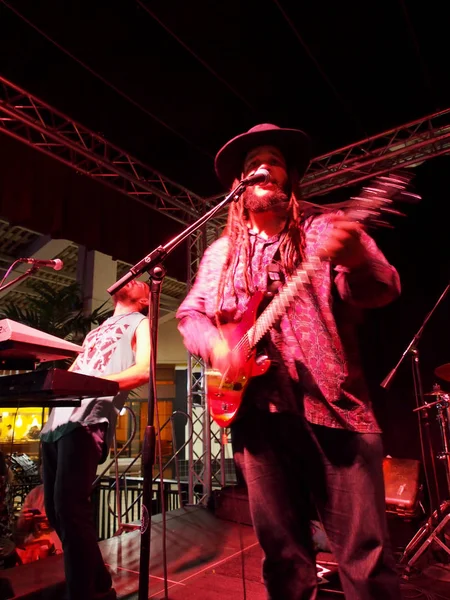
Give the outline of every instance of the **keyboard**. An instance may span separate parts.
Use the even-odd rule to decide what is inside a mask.
[[[0,407],[42,407],[65,406],[80,406],[82,398],[106,396],[115,396],[119,390],[118,383],[106,380],[99,377],[91,376],[56,368],[38,370],[27,373],[0,377]]]
[[[36,364],[69,358],[75,358],[81,350],[81,346],[9,319],[1,319],[0,324],[0,369],[27,370],[35,368]]]

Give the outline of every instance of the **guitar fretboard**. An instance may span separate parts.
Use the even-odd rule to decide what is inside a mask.
[[[317,269],[322,261],[317,257],[313,257],[309,261],[305,261],[286,282],[284,286],[262,313],[254,324],[247,332],[244,337],[246,337],[245,344],[249,349],[254,348],[261,339],[286,311],[294,301],[301,289],[306,285],[310,283],[310,278]]]

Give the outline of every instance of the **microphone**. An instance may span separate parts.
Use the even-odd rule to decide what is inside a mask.
[[[259,184],[265,184],[269,183],[270,179],[270,174],[267,170],[263,168],[259,168],[255,173],[245,178],[240,181],[240,185],[249,186]]]
[[[61,270],[63,268],[64,264],[62,260],[57,258],[58,259],[52,259],[44,260],[46,259],[24,258],[19,258],[16,262],[20,262],[34,265],[38,267],[48,267],[52,268],[57,271]]]

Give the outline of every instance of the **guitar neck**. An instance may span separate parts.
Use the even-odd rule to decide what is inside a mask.
[[[285,285],[261,314],[245,335],[247,344],[250,349],[254,347],[282,316],[293,302],[295,298],[303,287],[310,283],[310,278],[321,262],[319,258],[314,257],[307,261],[303,262],[291,277],[287,280]]]
[[[362,223],[370,222],[372,225],[389,226],[385,221],[380,220],[381,213],[403,215],[392,208],[393,197],[401,197],[407,201],[418,201],[420,197],[405,191],[411,176],[390,175],[378,177],[373,184],[364,188],[359,196],[351,198],[342,211],[346,220],[353,220]],[[321,260],[317,255],[303,262],[291,277],[287,279],[285,286],[278,293],[239,342],[238,346],[245,347],[249,350],[253,349],[256,345],[269,330],[282,316],[293,302],[301,289],[310,282],[310,278],[320,265]]]

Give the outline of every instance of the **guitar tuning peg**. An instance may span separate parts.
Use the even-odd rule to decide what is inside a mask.
[[[374,219],[372,222],[374,228],[375,226],[378,228],[385,228],[394,229],[394,226],[390,223],[387,221],[382,220],[378,219]]]
[[[413,174],[404,172],[405,171],[397,171],[394,173],[390,173],[386,176],[383,177],[387,177],[390,181],[394,181],[398,183],[402,183],[406,185],[412,180],[413,176]]]
[[[410,203],[416,203],[422,200],[421,196],[411,192],[405,191],[401,193],[399,200],[404,201]]]
[[[382,207],[382,211],[393,215],[402,216],[407,216],[403,213],[395,209],[386,207]]]

